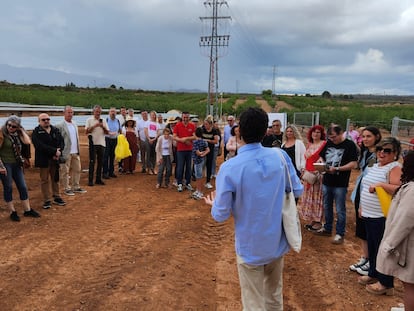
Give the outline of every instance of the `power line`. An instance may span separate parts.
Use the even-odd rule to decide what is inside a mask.
[[[227,48],[229,44],[230,35],[226,33],[219,34],[218,30],[219,22],[220,21],[221,30],[227,28],[224,25],[231,20],[230,16],[219,15],[219,11],[224,7],[228,8],[228,5],[226,1],[216,0],[210,0],[203,3],[206,8],[211,12],[211,15],[199,17],[203,24],[203,29],[210,30],[210,34],[200,36],[200,40],[199,45],[202,49],[205,55],[209,57],[210,61],[207,106],[207,114],[218,115],[218,58],[224,56],[227,52]]]

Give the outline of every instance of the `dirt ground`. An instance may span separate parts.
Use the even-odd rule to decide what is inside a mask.
[[[32,207],[41,213],[41,219],[23,218],[20,202],[15,204],[21,217],[21,223],[12,222],[3,202],[0,210],[0,310],[224,310],[241,310],[240,293],[235,262],[233,227],[233,220],[218,224],[212,220],[209,208],[204,203],[189,198],[189,192],[178,193],[175,189],[155,189],[155,176],[137,173],[107,180],[105,186],[87,187],[87,173],[82,173],[81,184],[88,192],[71,197],[63,195],[68,204],[64,207],[54,206],[48,210],[42,210],[38,170],[32,167],[26,173]],[[316,236],[303,230],[303,248],[300,254],[290,252],[285,258],[284,281],[284,298],[285,310],[388,310],[402,301],[403,290],[400,282],[396,281],[395,297],[376,297],[369,294],[357,282],[357,274],[348,270],[348,266],[360,257],[359,243],[354,236],[354,211],[349,201],[346,241],[343,245],[332,245],[329,238]],[[82,168],[87,168],[86,138],[82,143]],[[15,189],[14,197],[19,198]]]

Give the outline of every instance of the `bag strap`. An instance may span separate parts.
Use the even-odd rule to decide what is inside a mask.
[[[286,160],[282,152],[279,148],[275,148],[275,149],[278,153],[284,165],[285,171],[288,177],[290,187],[290,191],[293,191],[293,188],[290,174],[288,169],[288,165]]]

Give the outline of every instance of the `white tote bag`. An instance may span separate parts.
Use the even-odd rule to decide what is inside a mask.
[[[294,196],[293,191],[292,183],[288,168],[287,163],[282,153],[278,149],[278,152],[284,164],[285,170],[289,180],[290,188],[290,192],[285,194],[285,198],[284,203],[282,210],[282,221],[283,229],[285,233],[287,239],[290,246],[295,252],[299,253],[301,249],[302,237],[301,230],[301,226]]]

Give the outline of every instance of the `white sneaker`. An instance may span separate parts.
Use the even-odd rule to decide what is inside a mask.
[[[175,187],[178,187],[178,185],[176,181],[175,181],[171,184]]]
[[[186,187],[187,190],[192,191],[194,190],[192,186],[190,185],[192,184],[187,184]]]
[[[404,305],[401,303],[400,302],[399,306],[395,307],[393,307],[389,310],[392,311],[404,311],[405,309]]]
[[[212,189],[213,187],[210,182],[209,182],[205,184],[205,187],[208,189]]]
[[[199,191],[195,190],[197,191],[195,191],[191,194],[191,198],[198,200],[200,199],[199,195]]]
[[[178,192],[182,192],[183,191],[183,187],[182,184],[179,184],[177,187]]]
[[[338,234],[337,233],[332,241],[332,244],[338,244],[336,245],[343,244],[344,241],[344,237]]]
[[[192,193],[191,197],[196,200],[199,200],[203,198],[204,194],[202,192],[196,191]]]
[[[361,257],[358,262],[349,266],[349,269],[352,271],[357,271],[357,267],[358,268],[363,265],[367,263],[368,262],[368,258],[362,257]]]
[[[369,261],[367,259],[366,263],[358,267],[356,270],[357,273],[364,276],[368,276],[369,271],[370,267]]]

